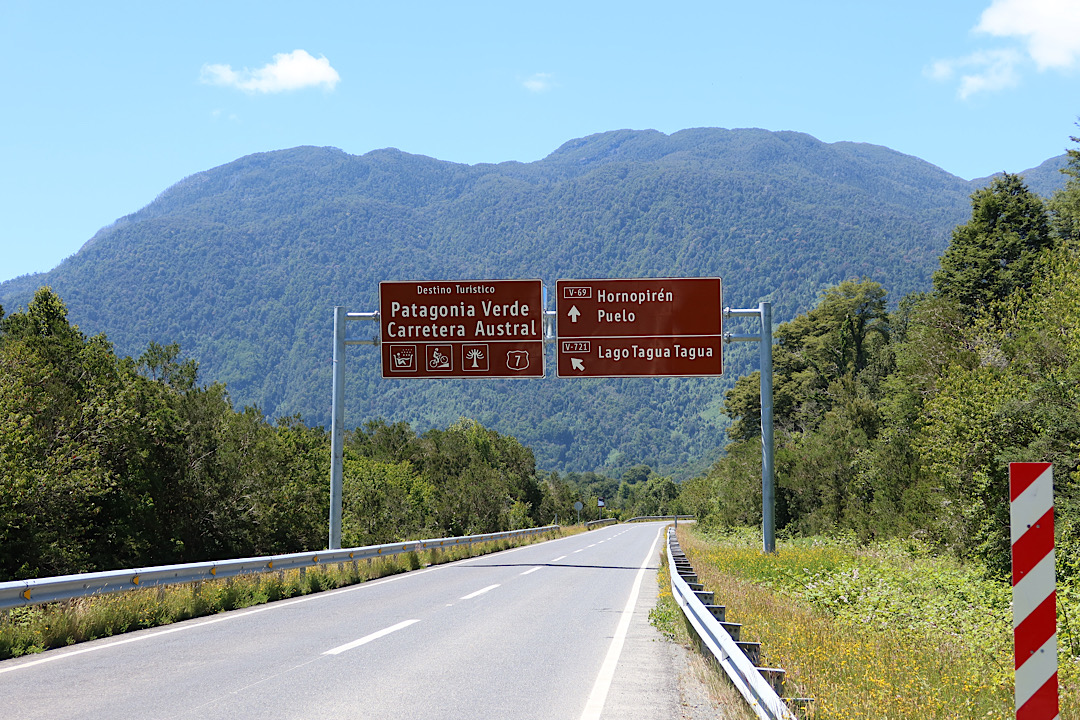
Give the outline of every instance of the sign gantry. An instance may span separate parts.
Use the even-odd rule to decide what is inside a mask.
[[[562,377],[706,377],[722,375],[722,342],[755,340],[761,344],[761,384],[763,548],[766,553],[775,552],[772,402],[772,332],[771,303],[762,301],[757,309],[723,309],[721,278],[667,278],[653,279],[557,280],[557,376]],[[480,281],[420,281],[380,283],[380,311],[349,314],[343,306],[334,308],[333,397],[331,411],[331,460],[329,549],[340,549],[344,447],[344,378],[345,346],[352,344],[381,344],[383,378],[427,377],[544,377],[545,319],[552,315],[546,309],[540,280],[484,280]],[[380,340],[346,340],[346,320],[379,320]],[[758,317],[761,329],[759,335],[724,335],[722,328],[723,317]]]

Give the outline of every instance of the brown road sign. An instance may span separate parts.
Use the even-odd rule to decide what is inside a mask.
[[[560,338],[557,366],[557,376],[562,377],[707,376],[718,376],[722,374],[721,336],[693,336],[687,337],[599,338],[571,340]]]
[[[557,285],[557,319],[558,325],[557,376],[562,377],[697,376],[717,376],[722,374],[722,289],[720,278],[667,278],[657,279],[558,280]]]
[[[542,283],[538,280],[483,280],[479,281],[424,281],[380,283],[380,309],[382,369],[385,378],[484,377],[544,377]]]

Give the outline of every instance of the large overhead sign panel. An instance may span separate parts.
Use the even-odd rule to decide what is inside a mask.
[[[720,278],[669,278],[657,279],[557,280],[557,373],[558,377],[708,376],[722,375],[722,291]]]
[[[542,284],[540,280],[485,280],[481,281],[425,281],[380,283],[380,308],[382,371],[385,378],[483,377],[544,377]]]

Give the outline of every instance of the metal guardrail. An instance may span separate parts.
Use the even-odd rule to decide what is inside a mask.
[[[247,574],[316,567],[433,549],[445,548],[540,534],[557,529],[558,524],[545,527],[468,536],[420,540],[336,550],[327,550],[248,558],[108,571],[4,582],[0,583],[0,609],[10,608],[142,588],[205,581]]]
[[[762,720],[798,720],[754,664],[678,572],[673,547],[679,548],[672,529],[668,529],[667,555],[673,596],[701,640],[710,651],[758,718]],[[682,550],[675,550],[681,556]]]
[[[617,524],[618,520],[614,518],[607,518],[600,520],[588,521],[584,524],[587,530],[612,524]]]
[[[695,515],[662,515],[660,516],[637,516],[624,521],[623,522],[651,521],[670,520],[695,520]]]

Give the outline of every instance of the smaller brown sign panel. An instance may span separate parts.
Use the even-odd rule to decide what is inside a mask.
[[[722,375],[722,288],[720,278],[665,278],[643,279],[557,280],[557,320],[558,324],[557,375],[561,377],[716,376]]]
[[[544,377],[542,283],[538,280],[485,280],[481,281],[425,281],[380,283],[380,317],[383,378],[487,377]]]
[[[684,337],[596,338],[585,340],[559,340],[557,371],[559,377],[628,377],[661,376],[676,377],[699,376],[720,376],[722,372],[721,336]]]
[[[717,335],[722,333],[721,282],[720,278],[663,278],[645,279],[557,280],[558,335],[562,337],[633,337]]]

